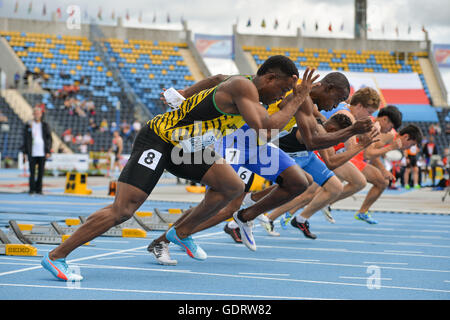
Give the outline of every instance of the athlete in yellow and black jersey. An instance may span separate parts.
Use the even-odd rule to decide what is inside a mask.
[[[74,279],[64,259],[76,248],[102,234],[111,228],[131,218],[136,210],[144,203],[165,169],[179,177],[203,183],[211,187],[205,194],[204,199],[175,227],[169,228],[167,240],[182,246],[191,257],[201,260],[206,259],[206,254],[189,236],[198,224],[208,219],[243,192],[244,184],[229,164],[219,161],[207,162],[202,150],[199,163],[196,158],[197,141],[194,141],[191,156],[178,163],[176,157],[185,155],[184,149],[175,147],[177,137],[185,137],[179,129],[185,130],[188,138],[195,136],[197,128],[201,136],[201,148],[213,140],[211,135],[204,135],[214,129],[222,132],[227,129],[233,130],[243,124],[243,119],[254,129],[280,129],[297,111],[299,107],[309,95],[318,76],[308,69],[304,72],[302,85],[296,85],[299,74],[294,62],[287,57],[280,55],[270,57],[259,67],[256,76],[250,81],[242,77],[232,77],[211,91],[204,89],[213,87],[220,82],[206,85],[213,77],[202,80],[185,89],[187,100],[178,111],[170,112],[156,117],[140,130],[133,144],[133,148],[129,159],[118,180],[114,202],[90,215],[86,222],[72,234],[70,238],[49,252],[42,262],[43,266],[56,277],[61,280],[70,281]],[[294,88],[294,93],[281,110],[269,116],[260,103],[269,104],[281,98],[285,93]],[[307,181],[301,170],[295,168],[288,173],[294,185],[298,186]],[[195,121],[202,123],[201,128],[195,127]],[[213,151],[208,159],[216,159]],[[76,281],[83,277],[77,275]],[[194,162],[185,161],[193,158]]]
[[[220,84],[212,88],[204,90],[187,99],[175,110],[158,115],[148,122],[149,128],[152,130],[163,140],[174,145],[181,143],[185,151],[191,152],[203,149],[207,146],[212,144],[221,137],[241,127],[246,123],[240,114],[229,114],[222,111],[217,107],[215,100],[215,93]],[[250,81],[252,77],[247,77]],[[188,145],[184,142],[188,140]]]

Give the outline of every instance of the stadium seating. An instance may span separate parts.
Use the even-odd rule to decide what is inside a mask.
[[[17,115],[10,107],[3,97],[0,97],[0,108],[1,114],[7,118],[7,122],[0,122],[0,151],[3,159],[9,157],[13,159],[17,159],[18,153],[21,148],[23,144],[23,133],[24,125],[21,119]]]
[[[351,50],[316,49],[308,48],[279,48],[248,46],[243,46],[244,51],[250,52],[258,66],[264,62],[270,56],[280,54],[288,56],[294,61],[299,69],[303,69],[308,66],[313,67],[319,70],[330,71],[332,70],[354,72],[375,73],[409,73],[413,72],[418,74],[428,101],[431,97],[419,63],[419,58],[428,56],[426,52],[415,52],[405,60],[404,54],[397,54],[392,51]]]
[[[66,36],[36,33],[28,33],[9,31],[0,31],[0,35],[6,39],[29,71],[38,74],[42,71],[46,75],[41,85],[43,89],[50,92],[46,94],[23,94],[32,107],[43,102],[46,107],[46,117],[55,132],[60,135],[68,128],[72,128],[73,132],[84,134],[88,127],[89,117],[81,118],[69,115],[67,110],[63,110],[64,100],[59,98],[57,93],[66,86],[77,86],[79,90],[74,97],[81,101],[93,100],[96,110],[96,114],[93,118],[98,125],[104,117],[110,124],[116,120],[116,105],[121,102],[121,119],[131,124],[134,120],[134,107],[127,100],[121,89],[113,78],[111,72],[106,69],[98,53],[89,40],[85,37]],[[106,150],[110,147],[112,135],[109,131],[101,134],[95,133],[94,139],[104,143],[95,143],[93,150]],[[123,152],[130,152],[132,143],[126,141]]]
[[[178,49],[187,47],[187,43],[157,42],[158,41],[130,39],[125,40],[115,39],[105,39],[104,44],[119,70],[121,71],[127,81],[133,88],[144,104],[148,106],[153,114],[157,114],[162,112],[166,109],[159,99],[162,88],[176,87],[177,89],[189,86],[195,82],[182,56]]]

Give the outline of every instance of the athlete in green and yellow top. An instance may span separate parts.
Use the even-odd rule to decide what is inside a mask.
[[[162,139],[167,142],[175,145],[181,143],[185,150],[190,152],[203,148],[208,144],[213,143],[222,136],[241,127],[246,123],[240,114],[233,114],[222,111],[216,104],[215,97],[219,84],[212,88],[203,90],[187,99],[176,109],[156,116],[148,122],[149,127]],[[196,150],[186,149],[191,144],[186,144],[185,140],[189,140],[202,138]],[[248,77],[248,81],[251,81],[251,77]],[[229,78],[224,80],[226,82]]]
[[[255,77],[247,76],[218,76],[201,81],[186,91],[178,91],[188,98],[176,109],[157,116],[147,122],[149,127],[163,140],[174,145],[181,144],[185,151],[191,152],[200,150],[213,143],[221,137],[234,131],[243,126],[246,122],[254,129],[281,129],[288,121],[292,121],[293,110],[298,108],[295,102],[304,101],[304,94],[300,92],[312,85],[317,76],[312,79],[312,72],[307,71],[304,75],[309,83],[304,85],[296,85],[295,75],[285,78],[273,73],[271,77],[263,77],[266,68],[260,68],[259,73]],[[268,113],[263,105],[267,105],[277,103],[277,109]],[[267,87],[276,83],[278,87],[276,91],[272,89],[266,91]],[[283,99],[286,93],[294,91],[293,86],[296,92],[287,99]],[[279,59],[283,56],[275,56],[274,60]],[[286,117],[289,113],[292,117]],[[281,102],[282,108],[278,107]],[[281,111],[286,106],[285,110]]]
[[[173,158],[176,142],[172,134],[177,127],[186,129],[192,136],[196,132],[188,127],[198,120],[203,127],[221,132],[227,128],[234,129],[244,120],[252,129],[268,129],[268,138],[272,129],[280,129],[284,127],[308,96],[318,76],[314,75],[314,70],[308,70],[304,73],[302,83],[297,85],[299,74],[294,62],[285,56],[273,56],[266,60],[260,67],[252,80],[241,76],[234,76],[229,78],[213,77],[201,81],[186,89],[187,100],[177,112],[172,111],[156,117],[140,130],[135,139],[130,157],[118,180],[116,196],[113,203],[91,214],[86,222],[72,234],[70,238],[51,251],[43,260],[42,264],[57,278],[71,281],[73,277],[64,259],[76,248],[102,234],[114,226],[128,220],[149,196],[165,169],[179,177],[203,183],[209,186],[204,198],[192,211],[182,225],[171,233],[176,239],[171,240],[183,246],[190,255],[199,259],[204,259],[201,248],[195,245],[189,236],[196,225],[213,215],[244,191],[244,184],[232,167],[220,158],[212,163],[206,162],[202,156],[200,163],[183,162],[177,164]],[[294,92],[280,104],[280,111],[270,115],[261,103],[268,105],[282,98],[290,89]],[[306,176],[299,170],[293,173],[307,183]],[[207,147],[202,153],[211,152]],[[217,85],[212,91],[206,90]]]

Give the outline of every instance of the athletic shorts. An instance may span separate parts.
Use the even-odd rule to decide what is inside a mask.
[[[417,156],[415,155],[408,155],[409,162],[407,166],[409,168],[411,168],[417,166]]]
[[[276,146],[270,143],[259,145],[256,142],[256,137],[249,132],[250,128],[246,125],[229,136],[228,135],[216,143],[215,148],[217,153],[227,160],[242,179],[246,185],[251,185],[251,175],[249,171],[255,173],[272,182],[276,182],[280,174],[289,167],[296,165],[295,161],[284,152]]]
[[[316,154],[312,151],[301,151],[294,153],[288,153],[302,169],[311,175],[315,183],[322,187],[329,179],[335,175],[333,171],[332,171],[326,166],[324,162],[320,160]]]
[[[351,159],[350,162],[356,166],[359,170],[360,171],[362,172],[365,167],[367,166],[367,162],[364,161],[364,154],[365,153],[361,152]]]
[[[118,180],[136,187],[148,194],[150,194],[164,171],[165,169],[178,177],[196,182],[200,182],[204,175],[214,163],[214,162],[220,158],[211,147],[194,153],[184,153],[182,149],[164,141],[146,125],[138,133],[134,142],[130,157],[120,175]]]

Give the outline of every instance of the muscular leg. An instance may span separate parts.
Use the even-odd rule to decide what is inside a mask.
[[[283,214],[289,211],[293,215],[296,211],[305,206],[313,199],[317,191],[318,193],[319,186],[314,182],[307,190],[289,202],[275,209],[267,216],[273,221]]]
[[[220,210],[226,206],[229,202],[244,193],[244,184],[230,165],[221,163],[215,163],[206,173],[203,177],[201,182],[209,186],[202,201],[195,207],[192,210],[178,225],[175,229],[179,238],[183,239],[194,233],[197,226],[211,218]]]
[[[300,215],[306,219],[309,219],[313,214],[324,207],[335,199],[340,195],[343,190],[343,185],[336,176],[333,176],[323,185],[320,191],[316,194],[312,200],[303,211]]]
[[[85,223],[80,226],[69,238],[49,253],[50,259],[54,260],[64,258],[70,253],[78,247],[91,240],[99,236],[110,229],[112,227],[128,220],[147,198],[148,194],[141,190],[131,185],[119,181],[117,184],[117,191],[114,203],[97,211],[88,217]]]
[[[388,182],[377,168],[369,164],[364,168],[362,172],[365,176],[368,182],[373,185],[367,194],[359,211],[359,213],[363,213],[367,212],[380,196],[388,185]]]
[[[348,183],[344,187],[342,193],[338,196],[336,200],[331,203],[332,204],[338,201],[346,198],[356,193],[363,189],[366,185],[367,181],[365,177],[350,161],[339,167],[334,170],[335,174],[342,180],[346,181]]]
[[[309,185],[309,182],[303,170],[296,166],[291,166],[282,172],[279,176],[282,180],[281,184],[277,185],[271,192],[255,204],[241,211],[240,219],[244,221],[249,221],[254,219],[259,215],[275,208],[289,201],[306,190]]]
[[[404,173],[404,182],[405,188],[409,183],[410,167],[406,167]]]

